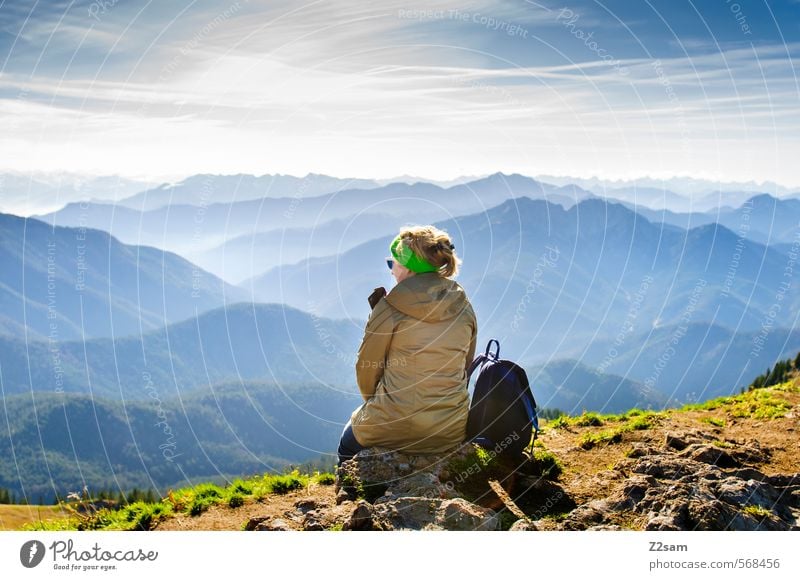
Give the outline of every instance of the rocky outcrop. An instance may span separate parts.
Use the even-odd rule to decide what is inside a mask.
[[[500,521],[495,510],[470,502],[461,496],[453,480],[461,474],[455,472],[460,469],[479,471],[475,447],[471,444],[463,444],[446,453],[435,455],[409,455],[383,448],[369,448],[357,454],[353,459],[344,462],[337,472],[336,484],[337,505],[355,501],[355,507],[342,529],[355,530],[500,530]]]
[[[635,443],[621,462],[592,476],[588,486],[602,491],[603,496],[576,505],[561,484],[516,468],[498,473],[476,459],[476,447],[468,443],[440,456],[411,456],[379,447],[365,450],[343,464],[336,478],[337,505],[353,505],[342,530],[383,530],[404,529],[427,530],[509,530],[513,531],[560,530],[795,530],[800,529],[800,474],[768,475],[756,467],[769,461],[771,450],[754,440],[740,443],[715,441],[714,435],[698,430],[666,433],[661,443]],[[492,493],[487,483],[492,477],[502,481],[507,493]],[[509,504],[498,500],[499,495],[515,498]],[[519,511],[521,505],[527,517],[510,516]]]
[[[699,418],[679,413],[649,422],[643,430],[619,428],[620,439],[586,448],[579,442],[595,428],[570,424],[568,429],[552,429],[541,438],[536,456],[516,463],[467,442],[439,455],[411,455],[379,447],[365,449],[337,469],[334,488],[321,497],[303,499],[268,518],[253,517],[245,527],[252,530],[337,530],[358,531],[399,530],[502,530],[514,531],[565,530],[800,530],[800,473],[790,473],[797,470],[796,453],[800,448],[796,437],[792,438],[796,420],[792,410],[783,423],[768,424],[759,440],[748,438],[760,424],[729,414],[724,429],[704,415]],[[604,429],[616,428],[612,418]]]
[[[629,521],[638,529],[659,530],[800,530],[800,474],[784,475],[767,475],[745,463],[765,461],[770,451],[761,447],[756,440],[739,446],[728,443],[726,448],[709,444],[706,438],[698,435],[669,433],[662,448],[634,447],[628,458],[615,465],[613,471],[620,482],[615,491],[606,498],[593,500],[573,510],[556,528],[570,530],[607,529],[621,521]]]

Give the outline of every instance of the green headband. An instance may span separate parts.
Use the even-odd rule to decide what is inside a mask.
[[[417,273],[438,271],[439,267],[434,266],[422,257],[417,255],[412,249],[404,244],[400,245],[401,237],[399,234],[391,243],[390,250],[396,261],[410,270]]]

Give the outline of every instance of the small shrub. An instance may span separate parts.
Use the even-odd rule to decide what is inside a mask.
[[[241,507],[244,503],[244,497],[238,493],[234,493],[229,497],[228,502],[228,506],[231,508],[236,508]]]
[[[155,524],[171,514],[171,507],[162,503],[149,504],[144,502],[136,502],[127,506],[120,510],[122,517],[127,524],[119,527],[118,529],[147,531],[152,529]],[[114,526],[103,526],[107,529],[114,529]]]
[[[772,515],[771,511],[767,509],[757,505],[748,505],[742,510],[747,514],[756,517],[761,518],[768,517]]]
[[[664,418],[664,414],[648,411],[635,415],[627,421],[628,422],[619,428],[620,432],[626,432],[640,430],[646,430],[654,427],[657,422]]]
[[[333,485],[335,482],[335,475],[328,472],[320,473],[315,476],[316,482],[321,485]]]
[[[230,487],[230,491],[233,493],[239,494],[247,496],[252,495],[254,486],[252,482],[248,482],[238,479],[233,481]]]
[[[188,512],[190,516],[195,517],[200,515],[206,511],[215,503],[212,498],[208,497],[196,497],[192,502],[189,507]]]
[[[548,422],[547,426],[554,429],[561,429],[568,428],[570,424],[570,418],[566,415],[562,415]]]
[[[213,498],[221,498],[224,494],[224,490],[215,484],[206,483],[208,484],[201,484],[194,487],[194,496],[196,499]]]
[[[721,418],[711,417],[704,417],[700,420],[717,427],[724,427],[726,424],[725,420]]]
[[[272,493],[285,494],[291,491],[304,487],[306,482],[296,469],[291,473],[280,475],[269,476],[268,487]]]
[[[563,466],[555,455],[551,451],[535,449],[533,459],[535,467],[535,474],[543,476],[552,479],[557,479],[563,471]]]
[[[596,413],[592,412],[584,412],[583,414],[573,420],[575,425],[584,427],[589,426],[599,426],[603,425],[603,421],[600,415]]]

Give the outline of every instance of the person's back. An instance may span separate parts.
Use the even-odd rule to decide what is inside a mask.
[[[368,321],[356,364],[357,383],[366,402],[353,412],[348,426],[353,432],[343,434],[343,441],[350,440],[350,453],[344,453],[340,443],[340,460],[363,447],[382,446],[409,453],[438,453],[452,448],[465,440],[469,403],[466,371],[475,354],[477,331],[476,316],[463,288],[445,275],[455,273],[457,261],[453,253],[454,247],[440,230],[419,227],[404,229],[392,244],[392,255],[418,271],[412,271],[397,263],[391,264],[398,281],[397,285],[376,303]],[[414,256],[408,253],[411,247],[415,248]]]

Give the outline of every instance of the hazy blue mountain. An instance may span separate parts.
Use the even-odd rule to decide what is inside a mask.
[[[733,207],[724,207],[704,212],[677,212],[650,209],[627,203],[623,204],[657,224],[661,222],[685,228],[695,227],[707,224],[716,223],[723,225],[740,236],[773,246],[782,243],[790,246],[800,234],[800,199],[789,198],[779,199],[767,194],[762,194],[750,197]]]
[[[219,203],[241,201],[264,198],[278,198],[282,197],[303,198],[317,196],[347,189],[370,189],[379,187],[379,183],[372,180],[351,178],[345,179],[310,173],[303,177],[278,174],[257,176],[248,174],[226,175],[203,174],[195,175],[174,184],[164,184],[120,200],[118,204],[141,211],[155,209],[171,205],[188,205],[203,206]]]
[[[84,200],[117,200],[142,190],[153,185],[145,181],[134,180],[116,176],[88,176],[66,173],[15,173],[5,172],[0,174],[0,212],[26,216],[38,213],[54,211],[69,203]]]
[[[120,337],[59,342],[35,341],[0,335],[0,377],[6,395],[35,391],[92,394],[109,398],[144,399],[148,397],[147,384],[154,383],[161,397],[185,395],[221,381],[233,379],[354,384],[355,356],[366,321],[331,320],[279,304],[259,304],[242,303],[212,310],[186,320],[139,335]]]
[[[154,490],[165,495],[169,487],[185,486],[210,480],[222,480],[282,469],[289,463],[298,463],[327,454],[333,458],[341,431],[350,413],[360,403],[360,396],[323,386],[285,383],[236,382],[214,386],[213,390],[176,399],[159,392],[143,401],[118,401],[85,395],[38,393],[6,397],[0,411],[4,434],[0,439],[0,487],[9,489],[33,503],[51,501],[56,493],[62,496],[88,485],[93,491],[101,488],[127,491],[135,487]]]
[[[588,411],[595,411],[605,413],[620,413],[632,408],[653,409],[662,409],[666,403],[666,397],[655,389],[647,389],[639,383],[613,374],[588,367],[575,360],[561,359],[541,365],[527,365],[525,369],[539,408],[556,408],[573,415]]]
[[[592,195],[578,188],[549,186],[520,175],[506,175],[498,173],[476,181],[447,188],[425,183],[396,183],[372,189],[351,189],[310,197],[267,197],[245,201],[215,203],[210,199],[207,204],[198,205],[178,204],[140,212],[126,207],[109,204],[70,204],[56,212],[39,217],[46,222],[69,226],[82,225],[107,231],[124,242],[134,244],[146,243],[187,256],[196,256],[237,237],[272,230],[311,228],[332,220],[349,220],[360,214],[389,214],[400,220],[418,221],[423,217],[426,222],[482,211],[507,199],[522,195],[568,205]],[[252,262],[244,262],[237,270],[251,268]]]
[[[704,199],[716,207],[720,205],[717,197],[739,200],[732,205],[738,205],[758,192],[773,192],[781,198],[796,197],[798,193],[796,189],[788,188],[773,182],[724,182],[677,176],[666,179],[660,178],[643,178],[610,180],[596,178],[580,178],[565,176],[536,175],[535,178],[545,182],[559,185],[574,184],[601,195],[603,190],[608,191],[623,189],[650,189],[656,191],[669,191],[688,199],[693,198],[697,201]],[[695,210],[700,208],[695,204]],[[734,197],[727,197],[731,193]]]
[[[583,364],[599,366],[604,372],[617,374],[639,383],[648,389],[654,389],[667,397],[671,405],[677,402],[701,401],[720,396],[737,393],[779,360],[795,356],[800,348],[800,330],[779,327],[775,320],[775,326],[748,332],[736,332],[720,325],[701,322],[656,327],[651,330],[632,332],[620,346],[614,339],[599,340],[593,343],[582,358]]]
[[[688,230],[653,223],[619,204],[591,198],[569,208],[543,201],[517,197],[484,212],[436,223],[451,234],[463,264],[458,279],[468,292],[478,315],[480,342],[496,337],[507,344],[507,353],[532,363],[567,357],[579,359],[588,344],[617,335],[634,314],[637,329],[691,322],[716,323],[744,333],[758,329],[776,299],[787,258],[784,254],[749,240],[740,245],[737,235],[724,227],[712,224]],[[280,267],[242,284],[260,300],[287,303],[299,307],[313,300],[322,316],[364,318],[368,313],[366,298],[375,286],[383,285],[390,290],[393,280],[383,261],[392,237],[386,236],[360,245],[340,254]],[[787,324],[800,308],[798,292],[786,292],[782,314],[776,325]]]
[[[17,334],[24,333],[24,326],[32,337],[64,340],[82,337],[120,336],[152,329],[243,298],[241,291],[176,255],[150,247],[125,245],[103,231],[81,228],[52,227],[38,220],[0,214],[0,269],[4,273],[0,282],[0,331]]]
[[[186,254],[188,259],[209,271],[232,283],[238,283],[278,265],[294,263],[313,256],[325,256],[335,252],[342,252],[368,240],[398,231],[400,227],[410,221],[408,217],[377,213],[360,213],[348,218],[330,220],[313,227],[277,229],[239,236],[207,251]]]
[[[718,218],[719,222],[735,232],[742,232],[745,236],[762,243],[792,243],[797,240],[800,244],[800,199],[779,199],[767,194],[761,194],[750,198],[742,205],[734,209],[721,212]]]
[[[653,209],[629,202],[621,201],[623,205],[645,217],[650,221],[654,223],[662,223],[674,226],[683,229],[688,229],[716,222],[717,210],[710,210],[708,213],[699,211],[683,212],[674,211],[666,209]]]

